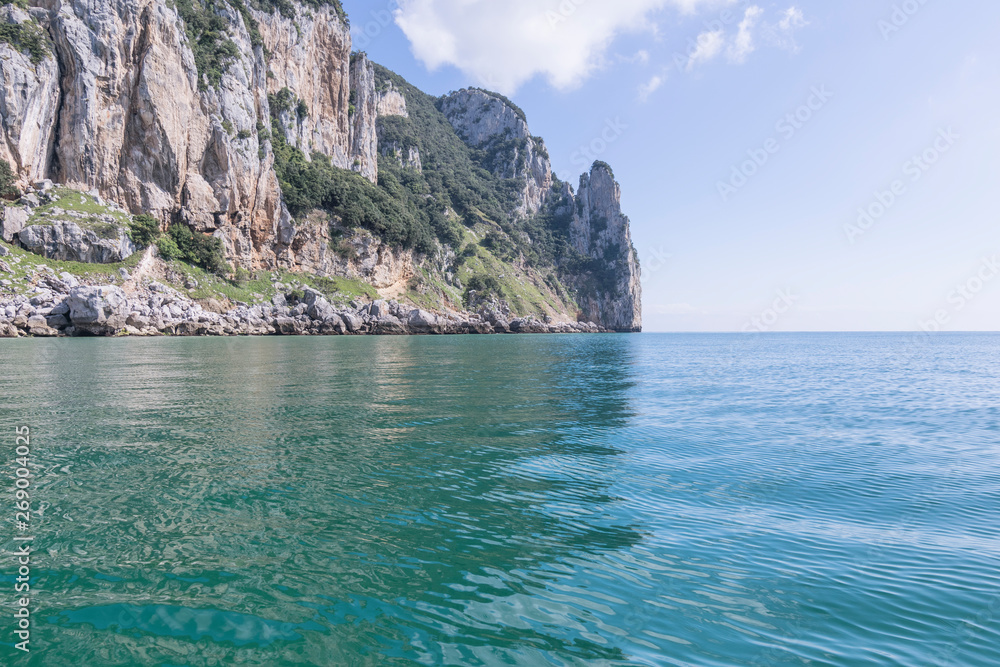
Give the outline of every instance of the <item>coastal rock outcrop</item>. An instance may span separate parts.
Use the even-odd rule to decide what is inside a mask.
[[[68,310],[69,320],[76,329],[97,335],[113,334],[125,326],[128,313],[126,295],[121,288],[114,286],[80,286],[72,289],[64,302]]]
[[[640,270],[637,254],[632,244],[629,220],[621,211],[621,190],[609,166],[597,161],[589,173],[582,175],[572,208],[572,219],[570,225],[570,242],[578,253],[597,261],[600,270],[578,277],[579,301],[585,319],[596,322],[612,330],[629,332],[641,330],[641,293]]]
[[[56,220],[50,224],[25,226],[18,234],[18,239],[21,245],[32,252],[50,259],[88,263],[105,264],[124,261],[139,249],[129,236],[125,228],[106,223],[83,228],[75,222],[67,220]]]
[[[538,212],[547,200],[553,184],[551,164],[547,150],[542,139],[531,135],[523,112],[507,100],[496,94],[477,89],[465,89],[451,94],[441,100],[440,109],[464,141],[470,145],[485,151],[488,157],[485,167],[498,177],[521,180],[520,201],[515,213],[523,217],[528,217]]]
[[[0,337],[37,336],[123,335],[148,336],[368,335],[534,333],[597,333],[607,330],[592,323],[546,323],[530,317],[514,319],[509,325],[495,326],[475,314],[437,314],[388,300],[348,304],[331,302],[324,294],[307,286],[284,286],[270,304],[237,304],[227,307],[212,300],[198,302],[170,287],[152,280],[128,281],[124,286],[96,284],[73,285],[74,279],[67,275],[56,277],[51,269],[44,269],[37,279],[34,296],[0,297]]]
[[[225,255],[212,268],[237,275],[265,271],[287,271],[363,280],[388,298],[407,298],[415,304],[438,298],[443,313],[467,308],[467,281],[493,276],[492,290],[505,292],[513,313],[496,323],[507,331],[521,314],[524,328],[535,327],[527,313],[562,320],[580,315],[606,328],[633,330],[639,318],[637,267],[624,216],[603,213],[615,195],[588,183],[588,202],[573,221],[573,246],[593,260],[608,260],[613,280],[601,280],[597,292],[582,280],[556,278],[565,265],[552,248],[566,248],[566,226],[527,233],[552,221],[535,218],[557,193],[545,142],[531,135],[523,112],[503,96],[473,88],[433,99],[352,49],[350,28],[339,2],[179,2],[164,0],[28,0],[0,8],[7,35],[0,42],[0,158],[10,163],[23,194],[20,205],[7,208],[0,223],[1,237],[49,258],[99,263],[120,261],[136,250],[124,228],[74,217],[52,220],[47,190],[82,192],[123,221],[130,215],[151,214],[154,234],[168,231],[219,239]],[[387,331],[408,328],[408,318],[394,313],[380,326]],[[359,328],[341,311],[328,327]],[[420,315],[416,328],[435,329],[434,323]],[[495,325],[478,320],[470,326],[478,331]],[[378,160],[386,161],[381,179]]]

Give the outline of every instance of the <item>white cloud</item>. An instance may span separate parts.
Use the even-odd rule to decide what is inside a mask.
[[[737,64],[744,64],[747,58],[756,48],[753,39],[753,30],[763,13],[763,9],[758,6],[751,6],[746,11],[743,20],[739,23],[738,32],[735,38],[728,48],[728,57],[730,62]]]
[[[771,45],[794,52],[798,50],[798,45],[794,38],[795,32],[809,24],[801,10],[793,6],[782,12],[782,18],[775,24],[764,25],[764,32],[767,42]]]
[[[775,24],[761,20],[766,12],[760,6],[751,5],[746,10],[742,19],[738,25],[735,35],[727,34],[724,28],[701,33],[688,52],[686,70],[690,72],[697,66],[713,60],[725,50],[728,62],[739,65],[744,64],[750,54],[757,50],[756,31],[762,35],[767,45],[774,46],[797,52],[798,46],[794,38],[794,33],[808,24],[801,10],[793,6],[780,13],[781,18]],[[678,66],[684,63],[682,59]]]
[[[655,75],[645,83],[639,86],[639,90],[638,93],[640,101],[646,102],[652,93],[653,93],[661,87],[664,82],[663,76]]]
[[[786,10],[782,19],[778,24],[780,29],[787,31],[797,29],[808,25],[801,10],[793,6]]]
[[[702,33],[697,37],[697,45],[690,57],[687,64],[687,70],[690,71],[697,65],[708,62],[712,60],[721,53],[725,42],[725,34],[723,30],[706,32]]]
[[[670,6],[684,12],[692,12],[704,5],[720,4],[718,0],[547,0],[402,0],[394,13],[395,21],[410,41],[414,55],[432,70],[445,65],[454,65],[481,84],[504,93],[512,93],[522,84],[537,75],[545,76],[556,88],[569,89],[578,85],[603,64],[607,48],[619,34],[652,29],[651,13]]]

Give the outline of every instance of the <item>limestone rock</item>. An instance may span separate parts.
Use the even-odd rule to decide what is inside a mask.
[[[391,246],[366,229],[346,229],[335,220],[331,223],[330,217],[322,212],[317,211],[298,222],[294,239],[290,247],[283,249],[279,256],[279,264],[283,267],[300,270],[320,275],[331,275],[363,280],[378,289],[404,284],[415,272],[416,259],[412,250]],[[334,233],[340,238],[331,238]]]
[[[573,207],[569,241],[578,252],[607,264],[608,273],[614,277],[610,283],[598,284],[594,291],[583,286],[589,282],[584,275],[580,277],[581,292],[578,298],[585,319],[611,330],[628,332],[641,331],[641,294],[640,271],[636,252],[631,241],[629,219],[621,213],[621,195],[620,188],[607,164],[597,162],[590,172],[581,176],[579,189]]]
[[[377,113],[379,117],[396,116],[405,117],[409,117],[405,96],[395,86],[390,80],[386,89],[379,94],[377,105]]]
[[[114,286],[104,286],[90,287],[75,287],[66,300],[69,310],[69,318],[75,328],[99,335],[105,335],[121,329],[126,325],[127,309],[126,295],[121,288]]]
[[[26,327],[29,334],[36,337],[53,337],[58,336],[59,332],[55,329],[50,327],[45,317],[35,315],[29,318]]]
[[[267,92],[273,95],[287,88],[305,107],[307,114],[303,117],[296,113],[282,118],[286,140],[309,156],[314,151],[327,155],[335,166],[349,169],[351,162],[349,118],[351,37],[349,28],[340,20],[332,6],[327,4],[305,7],[292,2],[297,17],[293,20],[284,18],[276,8],[270,15],[253,9],[253,15],[257,19],[264,46],[270,54],[270,74],[267,78]]]
[[[27,53],[20,52],[7,43],[0,43],[0,159],[7,160],[24,184],[46,178],[51,159],[60,99],[59,70],[52,48],[36,65]],[[19,24],[25,28],[43,33],[44,29],[29,13],[10,3],[0,8],[0,23]]]
[[[495,153],[493,161],[485,167],[501,178],[522,180],[521,201],[514,213],[527,218],[538,212],[547,200],[553,184],[551,165],[547,151],[541,139],[532,136],[522,112],[495,95],[477,89],[464,89],[442,99],[441,110],[463,140],[471,146]]]
[[[255,265],[269,262],[274,225],[280,206],[280,195],[268,143],[260,146],[256,133],[257,118],[268,118],[267,100],[257,92],[265,88],[266,64],[262,50],[251,47],[251,39],[240,13],[225,4],[216,7],[239,54],[225,69],[218,86],[201,89],[193,54],[174,3],[163,0],[83,0],[72,3],[53,3],[48,23],[62,71],[58,139],[55,147],[56,181],[84,191],[94,190],[103,199],[136,213],[149,212],[163,221],[180,219],[202,233],[215,234],[224,241],[230,260],[239,265]]]
[[[405,335],[409,333],[405,325],[397,318],[391,315],[386,314],[378,317],[373,324],[375,333],[379,335]]]
[[[84,229],[74,222],[67,220],[59,220],[50,225],[33,225],[25,227],[18,234],[19,243],[26,249],[49,259],[101,264],[120,262],[132,255],[138,248],[122,227],[113,227],[111,232],[103,235],[92,229]]]
[[[349,167],[374,183],[377,179],[378,172],[377,163],[377,124],[379,97],[375,89],[374,66],[363,52],[353,56],[351,61],[350,76],[351,91],[355,109],[351,119],[351,156],[353,160]]]
[[[340,313],[340,317],[349,332],[354,333],[361,331],[363,327],[363,321],[355,315],[350,313]]]
[[[419,333],[423,334],[438,333],[441,329],[438,317],[431,313],[420,309],[417,309],[410,312],[407,318],[406,323],[411,333]]]
[[[27,209],[22,207],[6,206],[0,214],[0,238],[9,243],[13,243],[16,235],[20,233],[24,228],[29,218],[29,213]]]

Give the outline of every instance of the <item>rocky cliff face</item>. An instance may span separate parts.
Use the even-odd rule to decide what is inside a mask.
[[[51,51],[37,59],[5,43],[0,43],[0,137],[0,158],[8,161],[17,173],[32,181],[46,178],[52,154],[55,135],[55,127],[60,98],[58,65]],[[0,22],[40,34],[42,29],[30,14],[12,5],[0,7]]]
[[[360,173],[371,181],[376,183],[378,178],[377,159],[378,149],[377,145],[376,122],[378,116],[379,96],[375,89],[374,68],[364,53],[360,53],[352,60],[350,72],[351,87],[354,100],[351,127],[351,154],[354,159],[350,168]]]
[[[158,0],[83,0],[75,3],[44,0],[38,13],[51,38],[51,48],[59,62],[59,108],[52,160],[32,167],[71,187],[94,192],[135,212],[148,212],[164,221],[183,221],[200,232],[218,235],[236,264],[265,265],[273,261],[274,226],[281,208],[281,197],[268,144],[260,145],[256,129],[259,118],[267,118],[266,65],[262,49],[251,45],[251,37],[240,15],[227,6],[220,9],[236,54],[216,87],[199,87],[199,75],[184,25],[173,4]]]
[[[601,268],[598,272],[581,278],[579,302],[586,319],[618,331],[641,331],[641,294],[640,271],[637,255],[631,240],[629,219],[622,214],[620,187],[607,164],[596,163],[590,172],[581,176],[579,188],[574,201],[570,226],[570,241],[576,251],[596,261]]]
[[[63,186],[86,192],[133,214],[150,213],[165,227],[178,224],[222,240],[228,262],[239,268],[302,271],[362,279],[390,292],[401,291],[416,277],[461,300],[459,249],[477,245],[504,218],[520,225],[542,211],[553,194],[553,173],[543,141],[531,135],[523,112],[503,97],[478,90],[463,90],[430,104],[407,108],[412,89],[403,80],[377,82],[372,64],[364,54],[352,54],[350,31],[338,8],[290,1],[267,13],[239,0],[221,3],[162,0],[28,0],[30,11],[7,5],[0,8],[0,22],[21,27],[36,38],[34,50],[0,43],[0,158],[10,162],[23,186],[48,178]],[[436,208],[425,212],[437,244],[420,252],[390,246],[374,232],[344,228],[336,211],[290,213],[275,164],[289,147],[311,161],[317,154],[336,168],[358,172],[372,184],[379,184],[379,159],[390,160],[408,172],[395,183],[441,168],[442,130],[458,144],[455,132],[473,149],[474,159],[494,175],[495,190],[508,192],[506,178],[521,182],[516,200],[498,213],[488,207],[490,196],[447,173],[425,181],[453,188],[444,194],[413,191],[418,202],[433,201]],[[610,328],[634,330],[639,320],[638,270],[613,177],[598,169],[583,179],[571,228],[573,246],[585,256],[610,262],[597,291],[580,282],[578,302],[586,318]],[[380,119],[413,116],[438,133],[428,144],[380,142]],[[41,253],[75,245],[90,231],[57,226],[27,234]],[[500,275],[508,265],[525,269],[524,257],[502,255],[500,249],[472,265]],[[471,205],[483,215],[484,229],[460,228]],[[4,231],[14,239],[26,225],[14,214],[4,219]],[[544,271],[537,269],[530,279],[546,290]],[[510,229],[515,245],[528,236]],[[547,301],[522,294],[524,303]],[[560,295],[560,308],[573,298]]]
[[[579,190],[575,196],[568,184],[564,184],[561,199],[571,203],[570,209],[560,213],[571,216],[569,242],[579,254],[596,261],[602,270],[577,278],[578,300],[584,319],[618,331],[641,331],[641,301],[640,270],[630,234],[629,219],[621,213],[620,187],[606,163],[596,163],[590,172],[581,176]],[[487,166],[500,178],[516,178],[522,181],[519,205],[514,213],[526,217],[537,214],[552,195],[553,175],[544,143],[531,135],[521,111],[499,96],[473,89],[453,93],[441,100],[441,110],[467,144],[486,151]]]
[[[498,96],[477,89],[466,89],[449,95],[441,100],[441,109],[461,137],[469,144],[486,152],[486,167],[499,177],[522,180],[521,200],[515,212],[522,217],[529,217],[537,213],[548,199],[553,180],[550,160],[542,140],[531,135],[522,111]]]
[[[40,5],[32,10],[48,36],[51,55],[34,64],[6,44],[2,67],[4,153],[26,182],[49,176],[61,184],[98,194],[135,212],[149,212],[165,223],[181,220],[197,231],[222,238],[231,262],[248,267],[275,266],[277,237],[284,212],[268,136],[271,114],[268,98],[287,90],[295,104],[277,112],[288,142],[309,155],[316,151],[330,158],[332,165],[358,171],[374,183],[377,176],[375,123],[377,99],[368,61],[360,57],[352,69],[349,29],[329,6],[304,8],[293,2],[294,18],[248,9],[249,20],[228,4],[216,6],[236,54],[224,64],[217,85],[206,85],[207,74],[198,70],[184,22],[173,3],[162,0],[35,0]],[[32,20],[24,11],[6,7],[7,21],[19,23]],[[349,114],[352,83],[363,88],[352,93],[361,101],[359,113]]]
[[[316,151],[330,157],[333,164],[346,168],[352,163],[349,119],[351,38],[349,28],[341,22],[331,7],[325,5],[304,11],[298,6],[295,21],[287,20],[276,11],[271,14],[255,13],[264,48],[270,53],[267,93],[274,96],[286,89],[295,99],[295,103],[279,114],[287,142],[303,151],[307,156]],[[305,114],[298,113],[298,101],[303,102]],[[264,125],[269,123],[269,116],[263,116]]]

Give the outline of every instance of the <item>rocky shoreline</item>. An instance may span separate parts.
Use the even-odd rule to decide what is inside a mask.
[[[320,292],[308,287],[286,289],[276,295],[269,304],[238,304],[228,309],[215,299],[199,302],[162,283],[148,280],[126,281],[124,285],[84,285],[68,273],[43,272],[39,277],[33,295],[0,296],[0,338],[78,336],[252,336],[279,335],[422,335],[522,333],[543,334],[608,332],[592,323],[546,323],[531,317],[506,320],[496,308],[485,306],[479,313],[439,314],[411,308],[389,300],[334,305]]]

